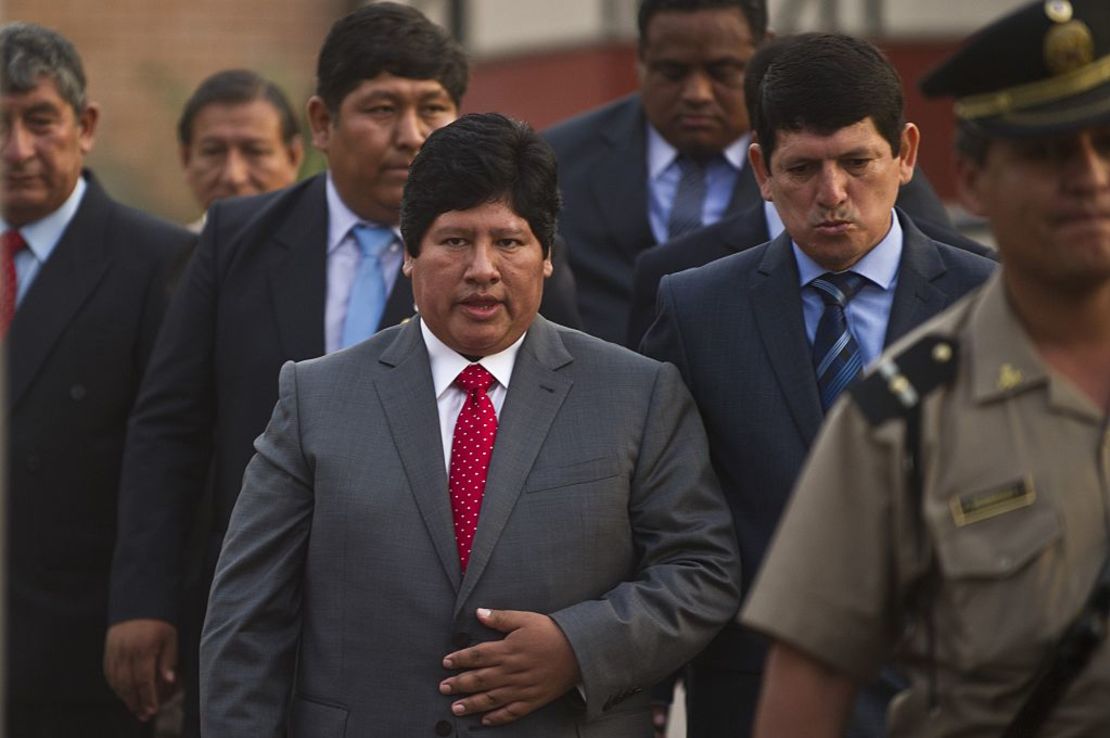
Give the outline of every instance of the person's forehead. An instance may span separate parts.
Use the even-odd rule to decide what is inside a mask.
[[[676,46],[709,47],[730,47],[734,53],[741,54],[748,50],[754,50],[754,39],[747,19],[739,8],[732,7],[702,9],[691,11],[667,10],[657,12],[649,20],[643,41],[643,51],[647,53],[670,49]]]
[[[214,133],[220,128],[228,126],[247,127],[257,135],[280,136],[281,114],[273,104],[264,98],[256,98],[246,101],[213,101],[201,107],[192,120],[193,134],[195,138]]]
[[[384,72],[373,78],[361,80],[344,98],[344,102],[378,96],[425,98],[442,97],[450,100],[449,94],[440,81],[435,79],[422,79],[398,76]]]
[[[887,142],[879,132],[872,118],[868,117],[857,122],[830,132],[813,130],[808,128],[798,129],[779,129],[775,131],[775,144],[776,154],[793,148],[819,151],[832,156],[860,148],[880,146],[889,148]]]
[[[18,106],[23,107],[38,105],[48,105],[60,108],[69,108],[69,104],[62,97],[54,77],[47,73],[43,73],[37,79],[35,86],[28,90],[16,91],[10,91],[0,94],[0,108],[7,109]]]

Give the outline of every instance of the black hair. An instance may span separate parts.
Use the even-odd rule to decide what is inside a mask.
[[[641,0],[638,10],[637,20],[640,48],[641,52],[646,41],[649,22],[654,15],[661,12],[690,12],[734,8],[740,10],[749,26],[754,41],[757,45],[764,39],[768,26],[768,13],[764,0]]]
[[[82,115],[86,106],[86,79],[81,59],[72,43],[56,31],[33,23],[15,22],[3,26],[0,30],[0,93],[4,94],[29,92],[39,84],[44,76],[52,79],[61,98],[71,106],[77,115]]]
[[[202,109],[213,104],[236,105],[262,100],[270,104],[279,115],[282,139],[288,145],[300,133],[296,116],[290,103],[279,87],[271,81],[252,71],[244,69],[231,69],[218,72],[204,79],[187,101],[178,122],[177,133],[179,142],[186,147],[192,143],[194,120]]]
[[[776,144],[775,136],[778,131],[810,131],[826,136],[870,117],[881,136],[888,142],[894,155],[899,155],[905,122],[902,86],[898,73],[879,49],[869,42],[841,34],[807,33],[777,41],[756,52],[751,64],[757,70],[751,83],[757,89],[746,99],[752,124],[768,168]],[[772,56],[769,65],[758,58],[765,53]]]
[[[401,206],[400,227],[407,250],[414,257],[419,255],[422,239],[434,220],[444,212],[468,210],[486,203],[504,200],[516,214],[525,219],[541,245],[545,256],[549,254],[555,237],[556,223],[561,201],[558,189],[556,158],[551,148],[529,125],[495,113],[466,115],[429,135],[411,166]]]
[[[340,19],[331,28],[321,49],[318,60],[316,93],[333,114],[337,113],[343,99],[364,81],[386,72],[404,78],[438,81],[458,107],[466,90],[468,82],[468,66],[464,52],[445,30],[431,22],[415,8],[392,2],[378,2],[361,7]]]

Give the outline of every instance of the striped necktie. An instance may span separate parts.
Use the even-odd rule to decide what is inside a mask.
[[[667,224],[668,238],[673,239],[703,226],[702,213],[706,197],[706,165],[685,156],[681,156],[676,160],[681,173]]]
[[[358,224],[351,230],[360,252],[360,260],[353,279],[341,340],[341,347],[347,347],[366,339],[377,331],[386,304],[386,286],[380,258],[396,236],[390,228]]]
[[[822,408],[827,412],[837,397],[862,372],[863,360],[859,348],[849,329],[845,314],[845,307],[867,281],[865,277],[852,272],[826,273],[810,282],[810,286],[816,289],[825,306],[816,331],[813,348],[813,356]]]

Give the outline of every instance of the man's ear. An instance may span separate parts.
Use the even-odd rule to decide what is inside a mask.
[[[914,123],[905,123],[900,139],[900,148],[898,154],[901,184],[906,184],[912,179],[914,172],[920,140],[920,131]]]
[[[333,120],[332,114],[324,100],[318,96],[314,95],[309,100],[307,104],[307,116],[312,138],[312,142],[315,147],[323,152],[327,152]]]
[[[410,253],[406,249],[404,253],[402,268],[402,272],[406,277],[411,278],[413,269],[413,263],[414,259]]]
[[[963,206],[970,212],[979,216],[987,216],[987,209],[981,192],[984,175],[983,166],[970,157],[958,153],[955,160],[956,182],[958,198]]]
[[[756,139],[756,135],[753,132],[752,142],[749,147],[748,152],[748,157],[762,196],[764,200],[771,202],[773,199],[770,186],[770,175],[768,163],[764,158],[762,148]]]
[[[91,152],[94,143],[96,130],[99,119],[99,107],[97,103],[93,102],[89,102],[81,113],[77,116],[77,120],[80,131],[79,140],[81,153],[86,156]]]

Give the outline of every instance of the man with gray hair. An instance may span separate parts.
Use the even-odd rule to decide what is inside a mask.
[[[127,419],[168,298],[168,286],[193,238],[185,231],[114,202],[82,164],[93,145],[99,108],[86,99],[83,65],[73,45],[58,33],[33,24],[13,23],[0,28],[0,328],[7,336],[8,489],[7,736],[139,736],[146,730],[110,691],[101,670],[120,463]]]

